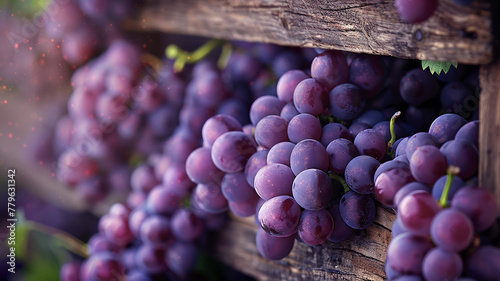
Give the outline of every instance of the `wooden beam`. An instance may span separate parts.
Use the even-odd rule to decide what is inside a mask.
[[[394,211],[378,206],[374,224],[366,229],[361,231],[351,239],[342,243],[327,242],[323,245],[314,247],[297,241],[289,256],[279,261],[271,261],[266,259],[259,254],[255,243],[255,238],[257,227],[253,216],[245,219],[232,216],[228,223],[216,236],[214,255],[222,262],[260,281],[283,280],[293,281],[302,280],[340,280],[359,281],[363,280],[382,281],[386,279],[384,267],[387,249],[391,239],[391,229],[395,216]]]
[[[494,63],[481,67],[480,74],[481,89],[480,100],[480,107],[479,158],[479,177],[480,185],[494,192],[499,207],[500,209],[500,59]]]
[[[445,61],[455,61],[468,64],[486,64],[492,60],[494,38],[491,25],[491,3],[486,0],[474,1],[471,7],[454,4],[451,0],[440,0],[436,13],[426,23],[413,25],[404,23],[399,17],[394,5],[394,1],[372,0],[246,0],[162,0],[148,3],[143,6],[135,19],[124,22],[126,29],[142,31],[150,30],[235,40],[272,43],[283,45],[335,49],[353,52],[392,56],[411,59]]]

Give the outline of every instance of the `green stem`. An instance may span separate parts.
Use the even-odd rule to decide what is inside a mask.
[[[401,111],[398,111],[391,117],[390,122],[390,128],[391,138],[387,145],[388,145],[388,148],[392,148],[393,145],[396,140],[395,126],[395,120],[401,115]]]
[[[168,59],[175,59],[174,66],[175,71],[181,71],[186,63],[192,64],[197,62],[205,58],[209,54],[216,48],[224,43],[226,41],[215,39],[209,41],[201,46],[193,52],[188,52],[180,48],[176,45],[172,44],[168,45],[165,52]]]
[[[60,240],[62,246],[68,250],[80,256],[88,259],[89,255],[87,249],[87,245],[83,242],[70,234],[62,231],[58,229],[47,226],[34,221],[26,221],[25,223],[29,230],[37,231],[50,236],[54,239]]]
[[[344,189],[344,193],[346,193],[351,190],[347,184],[345,180],[342,176],[339,175],[334,173],[330,173],[329,176],[332,180],[336,180],[340,182],[342,185]]]
[[[455,176],[460,172],[460,168],[455,166],[449,166],[447,174],[447,177],[445,185],[439,201],[439,204],[444,208],[448,206],[448,197],[451,185]]]
[[[217,63],[217,64],[220,69],[224,69],[227,65],[231,56],[232,52],[232,45],[228,42],[226,42],[222,47],[222,49],[221,54]]]

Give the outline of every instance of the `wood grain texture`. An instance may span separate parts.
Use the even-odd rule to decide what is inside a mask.
[[[494,192],[497,201],[497,205],[500,206],[500,59],[494,63],[481,67],[480,74],[480,79],[482,91],[480,97],[480,113],[479,166],[479,177],[480,185]]]
[[[378,206],[374,224],[366,229],[361,231],[351,240],[340,243],[327,242],[322,246],[309,246],[303,243],[296,242],[291,254],[282,260],[278,261],[271,261],[264,258],[258,253],[255,242],[257,227],[253,217],[243,219],[232,217],[227,226],[217,234],[215,245],[215,256],[224,263],[260,281],[283,280],[295,281],[300,280],[363,280],[380,281],[385,280],[385,272],[384,265],[387,249],[391,239],[391,229],[395,216],[394,211]]]
[[[440,0],[438,9],[434,16],[422,24],[406,24],[399,18],[393,1],[370,0],[206,0],[159,0],[148,2],[141,8],[137,17],[124,23],[126,28],[137,30],[156,30],[172,33],[189,34],[216,38],[273,43],[283,45],[335,49],[359,53],[366,53],[424,60],[456,61],[469,64],[486,64],[492,60],[494,38],[491,25],[491,6],[488,0],[474,1],[472,6],[468,7],[455,4],[450,0]]]

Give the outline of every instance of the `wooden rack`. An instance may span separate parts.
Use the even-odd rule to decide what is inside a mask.
[[[480,76],[482,90],[480,98],[480,159],[479,176],[481,185],[493,191],[500,207],[500,65],[495,54],[498,41],[497,30],[500,4],[495,1],[476,0],[470,7],[457,5],[450,0],[440,0],[437,12],[426,23],[413,25],[404,23],[399,17],[392,1],[373,0],[194,0],[150,1],[140,9],[138,17],[125,22],[126,28],[139,31],[159,31],[234,40],[271,43],[290,46],[313,47],[413,59],[457,62],[467,64],[481,65]],[[375,224],[359,234],[353,240],[338,244],[330,243],[325,247],[311,247],[301,243],[296,244],[290,256],[280,261],[268,261],[259,255],[255,245],[255,233],[257,228],[253,219],[232,218],[227,226],[219,235],[215,247],[216,256],[223,262],[259,280],[385,280],[384,264],[387,248],[391,238],[391,226],[395,216],[393,211],[379,206]]]

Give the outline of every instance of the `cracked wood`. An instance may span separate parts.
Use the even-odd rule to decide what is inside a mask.
[[[491,6],[489,1],[485,0],[474,1],[471,7],[460,6],[449,0],[442,0],[435,15],[425,23],[414,25],[407,24],[400,20],[394,5],[394,1],[368,0],[244,0],[161,0],[149,2],[141,8],[136,19],[123,23],[128,29],[143,30],[157,30],[172,33],[189,34],[217,38],[270,43],[292,46],[330,48],[360,53],[366,53],[424,60],[456,61],[471,64],[486,64],[492,60],[494,38],[491,26]]]

